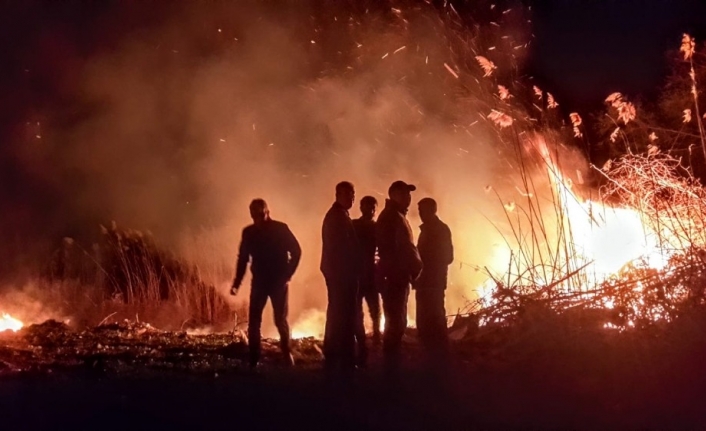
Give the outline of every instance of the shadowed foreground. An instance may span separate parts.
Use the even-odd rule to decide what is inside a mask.
[[[295,349],[300,363],[293,370],[278,366],[275,349],[265,348],[267,362],[261,375],[251,375],[241,367],[245,357],[232,335],[193,336],[145,331],[141,327],[113,325],[96,332],[105,340],[100,352],[75,350],[68,338],[90,339],[90,332],[74,333],[55,326],[48,332],[69,337],[53,345],[44,337],[47,349],[28,344],[48,328],[29,328],[0,342],[0,358],[6,370],[0,384],[0,412],[4,429],[476,429],[703,429],[706,424],[706,375],[703,364],[706,343],[697,343],[701,318],[693,318],[688,325],[675,325],[668,331],[634,335],[587,331],[579,338],[568,329],[562,332],[537,324],[523,332],[497,333],[455,343],[455,365],[442,375],[424,372],[412,337],[405,346],[411,354],[398,382],[386,381],[380,373],[380,360],[377,351],[370,369],[360,371],[348,385],[328,384],[322,374],[316,340],[298,341]],[[38,355],[34,350],[64,351],[63,359],[51,362],[52,354]],[[35,364],[23,370],[8,370],[13,356],[16,365],[27,364],[32,353]],[[678,345],[693,333],[690,344]]]

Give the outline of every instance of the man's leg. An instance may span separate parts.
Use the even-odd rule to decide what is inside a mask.
[[[359,294],[356,299],[355,332],[355,338],[357,350],[357,365],[363,367],[367,366],[367,352],[366,337],[364,323],[363,296]]]
[[[383,339],[383,352],[386,366],[390,371],[399,367],[401,359],[401,348],[402,338],[407,325],[407,304],[409,292],[409,284],[405,282],[397,282],[393,281],[387,283],[383,292],[383,308],[385,316],[385,329]]]
[[[365,291],[364,298],[367,304],[372,323],[373,339],[374,344],[379,344],[381,339],[380,326],[380,317],[381,313],[380,296],[374,284],[373,285],[367,286]]]
[[[260,357],[260,349],[262,314],[268,298],[267,291],[263,288],[252,286],[250,296],[248,326],[248,339],[250,366],[255,367],[259,361]]]
[[[434,323],[433,326],[433,331],[431,335],[433,337],[435,346],[444,360],[448,352],[448,339],[446,315],[445,304],[445,290],[441,289],[432,290],[433,299],[431,297],[433,306],[432,317]]]
[[[293,362],[290,350],[290,340],[291,336],[288,321],[288,282],[282,286],[278,286],[273,288],[270,293],[270,298],[272,302],[274,319],[274,322],[280,337],[280,348],[286,362],[291,365]]]
[[[415,289],[416,307],[416,321],[419,340],[428,354],[432,348],[431,343],[432,345],[433,328],[434,322],[431,317],[430,308],[434,306],[430,302],[429,289]]]
[[[345,371],[352,371],[355,367],[356,358],[355,357],[355,340],[359,301],[357,280],[346,280],[342,285],[340,303],[339,305],[342,318],[341,349],[341,365]]]
[[[323,348],[324,352],[325,366],[329,371],[333,371],[340,363],[341,349],[341,335],[342,325],[340,311],[340,292],[341,288],[340,283],[336,283],[332,280],[326,279],[328,301],[326,313],[326,317]]]

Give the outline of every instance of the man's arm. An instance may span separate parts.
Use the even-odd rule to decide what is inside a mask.
[[[412,281],[416,280],[419,276],[422,270],[422,261],[418,250],[413,241],[411,230],[407,224],[404,221],[398,228],[396,232],[396,242],[398,252],[401,253],[402,261],[408,271]]]
[[[322,268],[325,277],[336,277],[341,275],[343,261],[342,254],[346,239],[345,236],[345,216],[343,217],[334,213],[326,217],[322,228],[322,232],[323,242],[325,243],[323,253],[326,253],[326,268]]]
[[[285,238],[290,257],[287,279],[291,279],[297,268],[299,264],[301,257],[301,248],[299,243],[294,235],[291,231],[288,226],[285,225]]]
[[[244,229],[242,234],[236,266],[236,273],[234,281],[232,286],[234,289],[238,289],[242,283],[251,254],[249,236],[246,229]]]
[[[454,253],[451,230],[447,227],[449,226],[445,226],[444,233],[443,249],[444,263],[449,266],[454,260]]]

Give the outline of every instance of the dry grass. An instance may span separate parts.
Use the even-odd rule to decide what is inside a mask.
[[[225,301],[218,293],[214,284],[205,281],[198,266],[182,259],[158,246],[151,235],[131,230],[120,229],[114,224],[108,228],[102,228],[102,239],[89,250],[70,239],[66,239],[61,249],[57,251],[45,275],[39,283],[42,291],[50,292],[63,297],[62,301],[73,305],[62,309],[81,320],[95,324],[97,319],[113,314],[112,319],[135,318],[146,320],[166,328],[173,328],[177,325],[184,327],[216,326],[220,324],[232,326],[233,315]],[[81,307],[85,295],[90,295],[94,307]]]

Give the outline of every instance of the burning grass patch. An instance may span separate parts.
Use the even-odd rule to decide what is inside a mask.
[[[52,291],[65,294],[59,302],[71,305],[66,312],[87,323],[97,323],[108,314],[113,313],[132,318],[138,315],[163,327],[173,328],[214,326],[232,320],[232,312],[217,291],[213,280],[206,280],[197,265],[177,256],[168,249],[158,244],[150,234],[119,227],[114,223],[107,227],[102,227],[100,239],[88,248],[69,238],[64,239],[62,246],[58,249],[39,283],[46,294]],[[79,305],[86,302],[84,297],[90,297],[93,307],[79,312]]]
[[[481,297],[469,305],[468,312],[481,325],[513,326],[538,309],[558,315],[591,316],[596,328],[622,330],[663,325],[702,307],[706,302],[704,291],[706,284],[706,242],[704,238],[704,213],[706,198],[702,185],[679,160],[654,150],[644,155],[629,154],[609,164],[602,170],[595,168],[604,182],[597,200],[586,199],[563,172],[559,152],[553,153],[541,138],[530,139],[523,145],[541,156],[539,166],[546,170],[551,188],[549,205],[542,205],[534,196],[540,195],[529,169],[522,176],[526,185],[527,207],[506,218],[515,236],[507,241],[517,245],[505,274],[493,276],[481,289]]]

